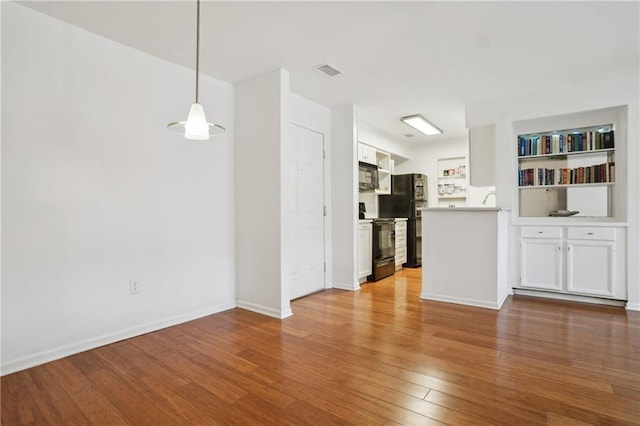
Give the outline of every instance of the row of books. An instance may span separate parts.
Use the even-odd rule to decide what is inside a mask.
[[[580,152],[614,148],[614,130],[605,132],[593,131],[580,133],[558,134],[528,137],[522,136],[518,136],[518,156],[521,157],[537,155],[545,155],[562,154],[572,152]]]
[[[536,168],[520,169],[518,172],[518,186],[542,186],[559,185],[580,184],[615,182],[615,162],[609,162],[607,163],[583,167],[554,169],[546,168]]]

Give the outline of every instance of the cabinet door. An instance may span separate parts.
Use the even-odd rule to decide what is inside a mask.
[[[530,238],[521,238],[521,286],[528,287],[551,290],[562,290],[562,260],[563,256],[562,249],[562,240],[558,239]]]
[[[376,150],[372,147],[362,144],[358,144],[358,155],[359,161],[374,165],[377,165],[376,160]]]
[[[395,242],[396,246],[396,256],[395,260],[396,266],[396,270],[401,269],[401,265],[407,261],[407,239],[407,222],[404,220],[397,220],[395,223],[395,234],[396,238]]]
[[[406,262],[406,232],[399,235],[397,230],[396,233],[396,238],[395,242],[396,246],[395,257],[395,262],[398,270],[401,265]]]
[[[612,297],[615,296],[614,288],[615,278],[615,241],[567,240],[567,291],[572,292],[592,295]]]
[[[372,224],[368,223],[359,225],[358,240],[358,277],[361,278],[372,274]]]

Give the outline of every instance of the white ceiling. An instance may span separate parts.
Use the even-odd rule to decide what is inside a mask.
[[[540,89],[579,84],[638,72],[639,42],[639,2],[442,2],[328,2],[223,2],[203,0],[201,7],[201,72],[234,83],[279,67],[290,71],[291,91],[328,107],[343,104],[358,104],[360,120],[398,140],[417,142],[465,137],[464,110],[466,104],[502,99]],[[195,68],[195,0],[124,2],[104,1],[28,2],[24,5],[106,37],[187,67]],[[421,137],[399,120],[400,116],[422,114],[444,131],[443,136]],[[313,67],[328,62],[344,73],[330,78],[315,71]],[[415,138],[405,138],[406,133],[415,133]]]

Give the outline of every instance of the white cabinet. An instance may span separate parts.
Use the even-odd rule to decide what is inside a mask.
[[[567,240],[567,290],[571,292],[590,294],[613,297],[615,292],[613,288],[614,278],[615,248],[614,242],[608,241]]]
[[[372,274],[372,223],[369,221],[360,221],[358,228],[358,276],[359,280],[366,279],[366,277]]]
[[[525,226],[521,227],[521,270],[520,287],[554,291],[565,293],[625,300],[627,296],[625,255],[626,249],[626,233],[624,228],[601,226]]]
[[[393,169],[393,161],[390,154],[370,146],[362,143],[358,143],[358,161],[374,165],[378,167],[378,187],[375,191],[376,194],[391,194],[391,185]]]
[[[395,267],[396,271],[402,269],[402,265],[407,262],[407,219],[395,219]]]
[[[550,290],[562,290],[563,262],[563,258],[561,232],[562,228],[542,227],[523,227],[521,233],[521,286]]]
[[[377,165],[376,152],[375,148],[362,144],[358,144],[358,159],[359,161],[374,165]]]
[[[571,292],[599,295],[605,297],[615,297],[622,292],[614,287],[616,282],[615,275],[616,251],[615,230],[610,228],[570,227],[567,231],[567,290]]]
[[[469,181],[471,186],[495,186],[495,124],[494,124],[469,129]]]

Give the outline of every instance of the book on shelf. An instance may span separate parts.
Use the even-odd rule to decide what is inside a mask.
[[[582,166],[574,168],[561,168],[557,169],[549,168],[527,168],[518,170],[518,186],[522,187],[529,186],[542,186],[565,185],[599,183],[609,183],[615,181],[615,162],[609,162],[600,164],[588,166]]]
[[[583,133],[576,132],[564,134],[560,134],[525,136],[522,135],[518,136],[518,157],[525,157],[543,155],[554,155],[575,152],[584,152],[614,148],[614,130],[603,132],[597,131],[581,132]]]

